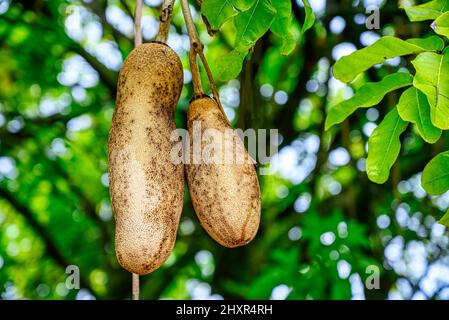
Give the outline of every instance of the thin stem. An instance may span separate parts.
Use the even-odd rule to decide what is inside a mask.
[[[196,58],[197,52],[197,47],[202,46],[198,36],[191,14],[188,2],[187,0],[181,0],[182,10],[188,33],[190,42],[190,48],[189,59],[192,76],[194,95],[195,98],[199,97],[203,95],[203,89],[202,89],[200,73]]]
[[[139,300],[140,289],[139,286],[139,275],[134,273],[132,273],[132,300]]]
[[[200,40],[192,18],[188,2],[188,0],[181,0],[182,10],[187,29],[189,35],[190,43],[190,63],[191,69],[194,88],[194,96],[197,97],[202,94],[203,90],[202,89],[199,70],[198,65],[196,59],[196,54],[199,56],[204,66],[211,88],[213,95],[218,107],[227,121],[229,121],[224,111],[220,101],[218,91],[215,84],[212,74],[204,54],[203,50],[203,46]]]
[[[169,30],[170,25],[172,17],[172,13],[174,6],[174,4],[175,0],[164,0],[162,6],[162,10],[160,18],[160,24],[158,33],[156,37],[156,41],[166,43],[168,38]]]
[[[181,0],[181,2],[182,10],[187,29],[189,36],[191,47],[195,47],[196,46],[200,47],[201,46],[201,42],[194,24],[192,16],[190,10],[188,2],[188,0]]]
[[[210,85],[213,95],[214,99],[216,102],[225,119],[227,120],[228,124],[230,124],[229,119],[228,119],[220,101],[218,91],[214,81],[212,73],[205,57],[203,50],[199,50],[199,55],[205,69]]]
[[[143,0],[136,0],[136,7],[134,21],[134,43],[135,47],[136,47],[142,44],[141,24],[142,12],[143,4]]]
[[[194,98],[198,98],[202,96],[203,94],[201,79],[199,68],[197,62],[197,55],[194,48],[192,47],[191,46],[189,53],[189,60],[192,76],[193,87],[194,93]]]

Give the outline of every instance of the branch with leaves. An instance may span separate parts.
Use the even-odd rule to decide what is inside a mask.
[[[235,0],[231,1],[211,0],[197,1],[200,6],[209,34],[214,35],[220,30],[224,28],[225,24],[233,24],[236,31],[233,48],[228,54],[218,59],[215,64],[217,69],[219,79],[225,81],[236,78],[241,71],[243,62],[246,57],[260,38],[270,30],[277,36],[281,38],[283,42],[281,50],[281,54],[288,55],[294,50],[299,39],[295,38],[293,33],[291,24],[292,14],[292,2],[288,0],[270,1],[272,0]],[[313,26],[315,19],[314,15],[308,0],[302,0],[305,10],[305,19],[302,26],[300,36]]]
[[[384,183],[389,179],[391,169],[397,160],[401,147],[400,137],[410,123],[416,126],[418,133],[425,142],[432,144],[439,140],[443,131],[449,130],[449,49],[441,36],[449,38],[449,7],[445,1],[434,0],[421,5],[404,7],[411,22],[433,20],[431,27],[438,34],[425,38],[416,38],[404,40],[390,36],[383,37],[371,45],[342,58],[335,63],[333,73],[336,78],[345,83],[359,83],[358,88],[353,97],[329,108],[326,120],[326,130],[330,129],[334,126],[341,123],[360,108],[374,107],[380,103],[386,95],[399,89],[406,89],[401,95],[397,104],[385,117],[370,136],[368,144],[368,156],[366,162],[366,169],[369,179],[380,184]],[[422,176],[422,186],[430,195],[439,195],[449,190],[449,176],[446,171],[449,166],[449,152],[441,153],[427,165]],[[381,81],[364,83],[364,73],[372,67],[393,58],[412,56],[411,63],[415,70],[414,75],[399,71],[384,77]],[[449,211],[440,222],[449,226]]]

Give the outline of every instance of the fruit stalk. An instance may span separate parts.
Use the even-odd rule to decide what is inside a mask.
[[[161,13],[160,20],[159,30],[155,40],[158,42],[166,43],[168,37],[170,24],[171,22],[174,5],[175,0],[164,0],[162,5],[162,9]]]
[[[193,21],[187,0],[181,0],[182,10],[188,33],[190,42],[189,62],[192,75],[192,79],[194,92],[194,97],[197,98],[203,96],[203,91],[202,87],[200,74],[199,69],[196,58],[198,47],[202,46],[200,41],[195,27]]]
[[[190,42],[190,51],[189,60],[191,68],[194,91],[194,98],[200,98],[203,94],[199,69],[196,59],[196,55],[198,55],[205,69],[214,99],[218,107],[222,113],[225,120],[229,123],[228,119],[221,104],[218,91],[214,81],[213,76],[207,61],[204,55],[203,49],[203,45],[200,40],[196,29],[193,20],[189,7],[188,0],[181,0],[182,11],[184,16],[184,18],[189,36]]]
[[[142,11],[143,5],[143,0],[136,0],[136,5],[134,23],[134,46],[136,47],[142,44],[141,24]]]
[[[134,273],[132,273],[132,300],[139,300],[140,291],[139,284],[139,275]]]

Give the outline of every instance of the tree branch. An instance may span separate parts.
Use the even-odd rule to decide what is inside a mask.
[[[1,187],[0,188],[0,196],[10,204],[13,209],[27,220],[27,224],[36,232],[43,241],[46,247],[46,253],[58,264],[65,270],[67,266],[73,264],[65,258],[60,252],[58,248],[43,226],[36,220],[33,214],[27,207],[22,204],[8,191]],[[82,287],[87,288],[90,292],[95,293],[95,290],[91,287],[89,283],[84,277],[80,275],[80,283]]]
[[[97,71],[102,82],[106,85],[114,96],[116,92],[118,74],[116,72],[109,69],[104,65],[95,57],[89,53],[79,44],[70,38],[66,34],[66,39],[68,42],[69,48],[81,56]]]
[[[38,155],[39,162],[43,163],[47,163],[68,185],[73,193],[77,196],[83,210],[87,217],[94,221],[98,227],[100,231],[100,235],[102,242],[103,247],[109,242],[110,236],[104,228],[104,223],[98,216],[96,212],[96,208],[94,203],[86,196],[84,192],[79,186],[74,183],[66,170],[56,161],[51,162],[49,159],[42,155]],[[13,135],[5,133],[1,134],[0,133],[0,137],[5,145],[12,148],[20,144],[25,139],[33,137],[27,133],[26,130],[21,130],[20,132],[25,134],[20,136],[14,137],[10,137]],[[38,146],[40,151],[46,148],[37,140],[34,141]]]
[[[54,15],[54,11],[52,8],[48,8],[50,2],[46,0],[45,4],[48,10],[46,11],[47,15],[42,15],[35,23],[23,21],[23,15],[20,15],[16,20],[4,14],[1,18],[13,24],[20,22],[25,23],[31,26],[46,29],[45,27],[49,27],[54,32],[58,34],[66,44],[67,48],[83,57],[99,74],[101,80],[106,85],[113,95],[115,95],[116,89],[116,84],[118,76],[116,72],[109,69],[104,65],[94,56],[86,51],[83,47],[68,36],[62,28],[55,23],[59,20]]]
[[[127,0],[120,0],[121,5],[123,6],[127,14],[132,18],[133,18],[134,14],[133,16],[133,11],[126,1]]]

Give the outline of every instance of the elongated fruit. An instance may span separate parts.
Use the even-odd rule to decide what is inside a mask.
[[[187,124],[190,140],[190,164],[186,164],[188,185],[190,194],[194,208],[202,225],[213,239],[222,245],[228,247],[235,247],[245,245],[253,239],[258,230],[260,218],[260,193],[258,180],[254,165],[251,161],[242,141],[236,133],[230,126],[214,101],[208,97],[193,100],[188,110],[188,120]],[[226,151],[225,145],[234,147],[233,151]],[[201,142],[197,140],[201,131]]]
[[[170,141],[171,132],[175,129],[174,112],[183,85],[183,71],[181,63],[176,53],[167,46],[159,43],[150,43],[137,46],[127,58],[120,71],[116,107],[109,135],[109,174],[111,202],[116,222],[116,232],[115,241],[117,258],[122,267],[131,272],[142,275],[149,273],[158,268],[168,257],[173,248],[183,204],[184,182],[183,164],[176,165],[171,161],[170,151],[175,141]]]

